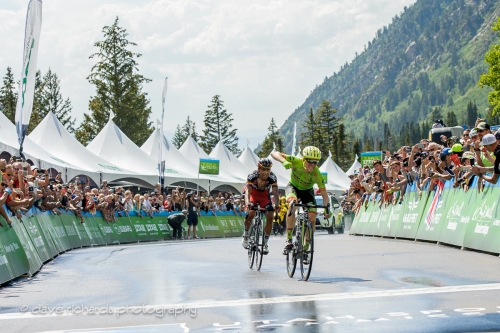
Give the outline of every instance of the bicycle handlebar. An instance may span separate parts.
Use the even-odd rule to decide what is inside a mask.
[[[305,204],[293,202],[291,205],[287,215],[290,216],[292,215],[292,212],[294,212],[296,206],[297,207],[312,208],[322,208],[326,210],[329,215],[330,205],[325,206],[323,205],[319,205]]]

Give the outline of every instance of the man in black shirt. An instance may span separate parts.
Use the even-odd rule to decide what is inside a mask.
[[[187,237],[189,239],[191,238],[190,234],[191,228],[192,225],[193,231],[193,239],[197,239],[199,238],[196,234],[196,227],[198,223],[198,210],[199,202],[197,197],[193,192],[189,192],[187,196],[186,201],[186,206],[188,209],[188,217],[187,222],[188,226]]]
[[[493,184],[497,183],[500,172],[500,135],[498,136],[491,134],[485,134],[482,139],[482,143],[483,147],[487,149],[488,152],[494,152],[495,158],[494,167],[482,167],[476,166],[472,167],[472,172],[485,180]],[[486,176],[482,174],[488,172],[493,172],[493,176]]]
[[[182,210],[182,212],[180,213],[170,215],[167,219],[170,226],[173,230],[173,234],[172,239],[175,240],[181,240],[182,238],[182,229],[181,225],[184,220],[185,219],[187,214],[187,210]]]

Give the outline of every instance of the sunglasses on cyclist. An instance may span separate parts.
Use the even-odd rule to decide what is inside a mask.
[[[306,160],[307,163],[316,165],[320,162],[319,161],[315,160]]]

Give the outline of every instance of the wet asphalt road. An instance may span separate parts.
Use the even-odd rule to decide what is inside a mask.
[[[272,237],[269,242],[271,254],[265,256],[261,272],[248,269],[246,253],[238,238],[122,245],[73,250],[58,257],[43,267],[41,272],[32,279],[22,279],[0,289],[0,332],[185,332],[192,331],[277,332],[467,332],[500,331],[500,259],[494,256],[426,243],[418,243],[410,241],[341,235],[329,235],[319,232],[315,238],[315,254],[312,273],[308,282],[299,281],[300,272],[292,279],[286,275],[285,257],[281,254],[284,238]]]

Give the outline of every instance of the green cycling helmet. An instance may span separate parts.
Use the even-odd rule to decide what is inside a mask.
[[[319,160],[321,159],[321,151],[316,147],[312,146],[308,146],[303,149],[302,155],[304,159]]]
[[[459,153],[463,152],[463,148],[462,144],[458,143],[457,143],[452,146],[451,151],[454,153]]]

